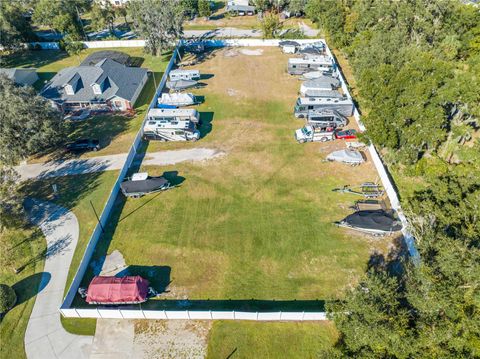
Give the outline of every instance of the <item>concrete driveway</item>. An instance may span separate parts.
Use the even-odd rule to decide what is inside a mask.
[[[120,170],[123,166],[127,157],[127,153],[81,159],[75,159],[60,161],[53,161],[44,163],[19,165],[15,167],[16,171],[20,174],[22,180],[26,180],[36,178],[49,178],[70,175],[75,175],[91,173],[110,170]],[[140,156],[134,161],[140,162],[144,165],[151,165],[164,166],[189,161],[202,161],[222,156],[224,153],[215,149],[201,148],[195,148],[191,149],[186,149],[148,153],[144,156]]]
[[[93,337],[74,335],[65,331],[60,321],[60,314],[58,310],[62,302],[68,273],[72,258],[77,244],[79,233],[79,227],[77,219],[73,213],[64,208],[49,202],[29,199],[25,206],[31,222],[41,229],[47,241],[47,246],[44,273],[27,327],[24,340],[26,354],[28,359],[52,359],[56,358],[75,359],[89,358]]]

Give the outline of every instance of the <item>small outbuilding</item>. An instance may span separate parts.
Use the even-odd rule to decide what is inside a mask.
[[[32,86],[39,78],[37,74],[36,69],[32,68],[0,68],[0,74],[5,76],[11,80],[16,84],[22,86]]]
[[[86,302],[89,304],[105,305],[134,304],[144,303],[148,298],[149,288],[149,281],[139,276],[127,276],[123,277],[105,276],[96,276],[90,283],[87,290]]]

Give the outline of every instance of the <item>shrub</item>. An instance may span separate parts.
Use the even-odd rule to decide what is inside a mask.
[[[14,306],[17,300],[17,297],[14,290],[9,286],[5,284],[0,284],[0,314],[6,313],[9,310]]]

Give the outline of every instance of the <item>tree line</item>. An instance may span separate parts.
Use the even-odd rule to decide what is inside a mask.
[[[331,357],[379,358],[471,358],[480,356],[480,141],[479,137],[480,97],[480,14],[478,8],[459,1],[437,0],[388,1],[384,0],[309,0],[305,8],[307,15],[323,29],[329,42],[347,58],[353,70],[358,89],[358,100],[367,130],[364,136],[378,147],[386,164],[396,173],[419,184],[410,196],[401,198],[421,257],[417,264],[412,263],[401,248],[386,257],[373,255],[367,272],[356,287],[348,291],[344,300],[328,302],[327,308],[341,335],[334,349],[327,354]]]

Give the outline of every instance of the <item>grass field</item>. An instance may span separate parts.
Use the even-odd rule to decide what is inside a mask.
[[[25,358],[24,344],[23,340],[29,318],[34,304],[36,292],[41,280],[44,263],[44,252],[46,249],[46,244],[45,239],[40,231],[34,228],[28,227],[19,229],[4,231],[0,236],[0,283],[12,286],[17,295],[17,303],[14,308],[7,313],[0,321],[0,358]],[[14,269],[23,268],[18,274],[15,274]]]
[[[155,87],[160,81],[167,63],[170,59],[171,53],[167,53],[160,58],[143,53],[143,48],[109,48],[108,50],[120,51],[128,54],[144,67],[152,71],[155,78],[151,75],[135,104],[135,116],[128,116],[111,114],[93,117],[78,123],[70,123],[68,140],[90,137],[99,139],[102,149],[97,152],[84,153],[81,157],[89,157],[127,152],[140,126],[154,93]],[[54,50],[42,51],[27,51],[14,54],[2,60],[2,67],[33,67],[37,69],[40,79],[35,85],[36,89],[41,89],[47,80],[51,79],[57,72],[66,67],[79,65],[83,59],[92,53],[104,49],[85,49],[77,56],[68,56],[67,52]],[[28,162],[43,162],[51,158],[64,158],[65,154],[61,151],[56,151],[47,155],[43,154],[32,157]]]
[[[326,153],[344,146],[341,142],[299,145],[293,140],[293,133],[302,123],[292,117],[292,109],[300,83],[285,72],[287,57],[275,48],[264,48],[262,57],[239,54],[228,58],[224,50],[213,53],[209,60],[196,66],[202,73],[214,75],[205,81],[208,85],[197,92],[207,100],[200,108],[205,120],[202,130],[204,137],[196,143],[151,143],[147,151],[167,149],[199,147],[215,148],[226,153],[221,159],[200,163],[183,163],[162,168],[148,167],[150,174],[178,173],[177,182],[182,182],[180,187],[163,193],[120,203],[106,231],[112,242],[104,241],[97,249],[95,259],[118,248],[133,272],[145,274],[158,287],[168,286],[163,298],[216,299],[311,300],[341,297],[343,290],[354,282],[365,267],[372,250],[386,248],[389,239],[375,240],[337,228],[332,223],[348,214],[355,197],[333,193],[332,188],[376,179],[376,175],[370,163],[355,168],[324,162]]]

